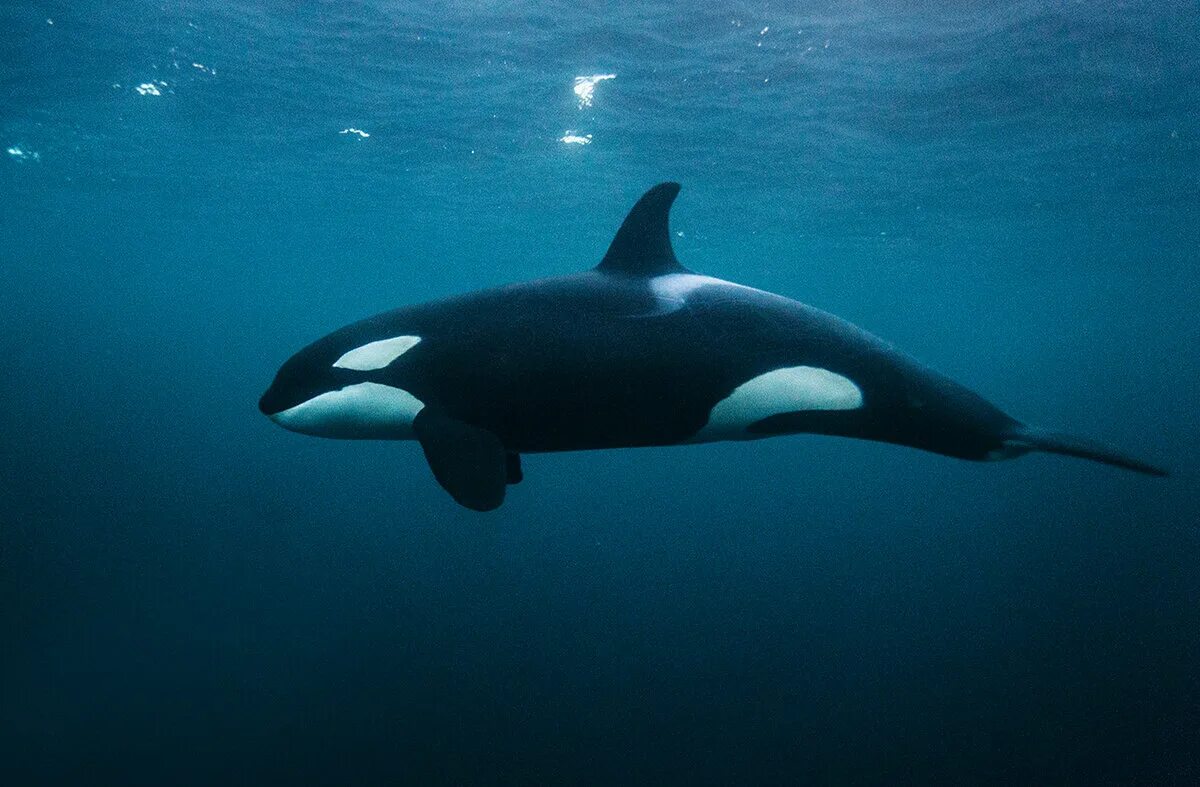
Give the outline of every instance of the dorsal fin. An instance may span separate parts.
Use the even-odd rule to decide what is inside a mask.
[[[596,270],[606,273],[615,273],[638,276],[655,276],[670,273],[684,273],[688,270],[677,261],[672,248],[669,231],[669,210],[681,186],[674,182],[666,182],[654,186],[641,197],[629,212]]]

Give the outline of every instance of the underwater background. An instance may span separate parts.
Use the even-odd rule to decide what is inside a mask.
[[[6,784],[363,783],[888,783],[1193,784],[1200,780],[1200,595],[1197,446],[1200,436],[1200,10],[1194,2],[817,3],[385,2],[119,2],[0,4],[0,781]],[[634,199],[667,178],[684,184],[672,216],[677,256],[691,269],[791,296],[857,322],[1031,423],[1091,436],[1172,470],[1162,481],[1052,455],[979,465],[881,444],[817,437],[664,449],[526,456],[524,482],[489,516],[461,509],[435,484],[415,443],[324,442],[279,430],[257,411],[257,398],[292,351],[345,323],[395,306],[595,265]]]

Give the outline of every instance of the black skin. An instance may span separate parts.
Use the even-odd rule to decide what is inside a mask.
[[[285,364],[260,404],[265,413],[283,410],[322,392],[361,382],[375,382],[404,389],[452,417],[494,432],[508,451],[522,453],[683,444],[703,428],[713,407],[746,380],[778,368],[803,365],[824,368],[854,381],[863,392],[863,408],[847,411],[801,412],[776,415],[749,426],[749,432],[762,436],[806,432],[841,435],[898,443],[967,459],[980,459],[999,447],[1016,421],[960,385],[923,366],[852,324],[804,304],[757,290],[706,285],[695,290],[684,305],[657,300],[644,277],[593,272],[508,286],[389,312],[346,327],[305,348]],[[372,372],[333,368],[332,363],[350,348],[397,335],[419,335],[423,340],[390,366]]]

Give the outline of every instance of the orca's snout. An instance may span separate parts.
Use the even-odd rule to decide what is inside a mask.
[[[272,385],[263,394],[259,399],[258,406],[260,412],[267,416],[272,416],[287,408],[276,386]]]

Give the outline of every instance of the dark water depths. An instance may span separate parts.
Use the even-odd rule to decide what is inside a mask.
[[[626,783],[883,782],[1190,783],[1200,778],[1200,586],[1197,493],[1200,199],[1200,13],[1194,3],[1009,3],[931,10],[929,4],[398,3],[252,4],[207,2],[27,3],[0,7],[0,580],[0,779],[7,783]],[[301,345],[342,324],[392,306],[595,264],[632,199],[663,178],[685,184],[673,216],[678,256],[692,269],[796,297],[859,322],[1031,422],[1086,434],[1172,468],[1165,482],[1053,456],[981,466],[887,446],[813,437],[674,449],[527,457],[525,481],[495,515],[460,510],[433,482],[415,444],[340,443],[303,438],[273,427],[254,406],[279,363]],[[604,75],[586,107],[572,88],[576,76]]]

